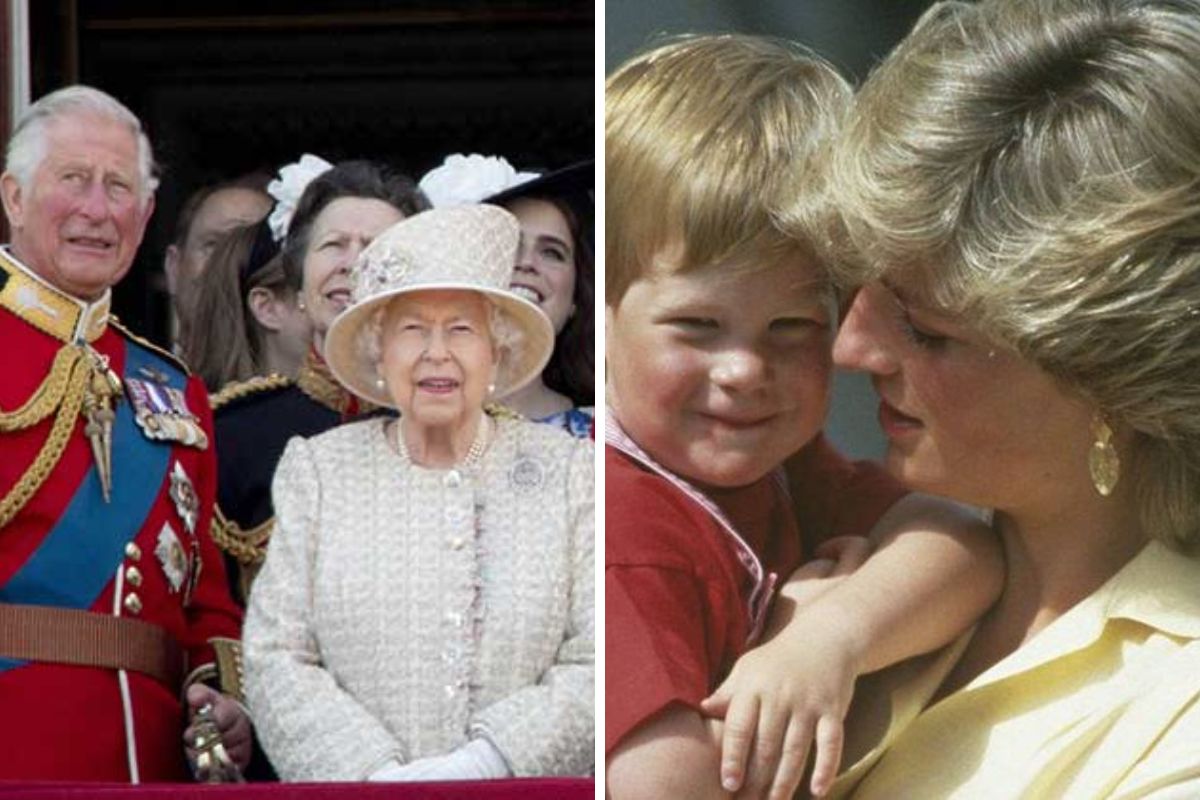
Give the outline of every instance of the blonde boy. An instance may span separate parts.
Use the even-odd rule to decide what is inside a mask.
[[[606,773],[611,797],[707,797],[742,788],[739,796],[790,797],[800,778],[811,742],[818,748],[812,788],[821,793],[831,780],[841,751],[841,723],[856,676],[944,644],[971,623],[995,597],[1001,580],[997,549],[986,532],[925,497],[906,496],[878,467],[845,462],[820,436],[829,396],[835,293],[818,255],[830,221],[823,198],[821,159],[850,102],[850,89],[828,64],[785,44],[746,36],[693,37],[660,47],[623,65],[608,81],[606,95],[606,336],[610,422],[606,445]],[[878,549],[851,576],[795,586],[802,603],[775,603],[779,634],[743,658],[760,639],[777,585],[799,567],[803,556],[830,555],[801,574],[845,573],[858,563],[853,544],[822,545],[835,536],[870,534]],[[724,730],[705,720],[707,715],[725,716]]]

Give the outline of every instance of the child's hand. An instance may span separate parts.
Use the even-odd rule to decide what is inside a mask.
[[[771,629],[783,628],[799,609],[798,634],[775,638],[743,655],[722,685],[700,705],[705,714],[724,717],[721,774],[723,787],[743,798],[791,798],[799,784],[814,740],[817,752],[811,785],[814,794],[823,794],[831,784],[840,762],[843,736],[842,725],[858,672],[856,651],[832,619],[803,618],[802,607],[826,591],[839,578],[856,570],[870,552],[870,545],[862,537],[845,537],[824,542],[815,559],[796,571],[783,590]],[[752,749],[753,759],[745,770]]]

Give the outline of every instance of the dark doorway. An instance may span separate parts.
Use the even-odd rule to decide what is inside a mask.
[[[553,167],[591,156],[594,146],[594,27],[592,3],[519,1],[396,2],[328,0],[163,2],[148,0],[60,0],[30,4],[33,97],[76,81],[101,87],[126,103],[146,124],[163,169],[156,210],[134,268],[115,294],[116,312],[137,330],[163,344],[166,340],[166,312],[160,265],[180,205],[190,192],[204,184],[257,169],[272,171],[309,151],[332,161],[350,157],[377,158],[418,176],[454,151],[505,155],[517,167]]]

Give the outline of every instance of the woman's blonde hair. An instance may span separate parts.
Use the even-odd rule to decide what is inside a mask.
[[[992,340],[1015,350],[1136,433],[1134,457],[1124,473],[1136,482],[1145,530],[1177,547],[1200,543],[1200,5],[1194,0],[987,0],[976,5],[941,3],[927,12],[915,30],[867,81],[834,157],[831,179],[848,237],[838,265],[856,282],[891,273],[900,281],[910,278],[931,303],[961,317]]]
[[[795,45],[751,35],[691,36],[669,42],[626,62],[607,80],[605,124],[606,194],[606,304],[617,306],[629,286],[647,271],[657,255],[667,251],[681,255],[674,268],[683,272],[720,262],[770,267],[812,257],[817,240],[824,239],[828,219],[819,164],[826,147],[839,128],[849,106],[850,87],[828,63]]]

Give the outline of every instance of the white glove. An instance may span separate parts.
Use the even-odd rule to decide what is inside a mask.
[[[478,738],[445,755],[423,758],[401,765],[395,760],[390,761],[367,777],[370,782],[421,782],[467,780],[481,780],[511,777],[512,773],[502,755],[487,739]]]

